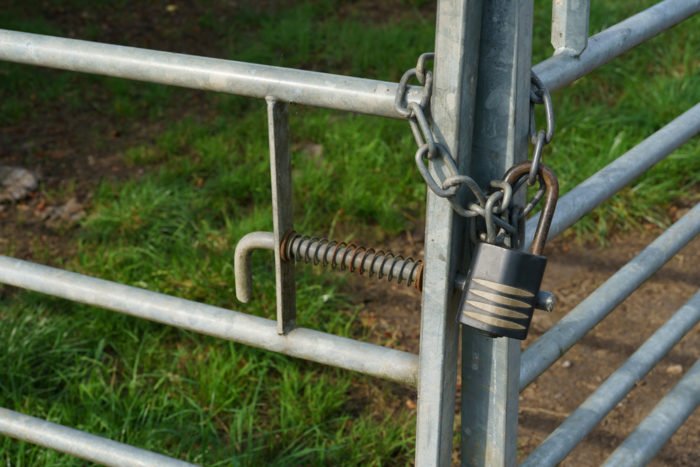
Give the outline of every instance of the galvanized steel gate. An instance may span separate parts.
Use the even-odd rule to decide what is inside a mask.
[[[458,342],[456,303],[470,248],[465,248],[465,220],[454,215],[449,202],[428,191],[420,353],[416,355],[295,326],[292,273],[281,264],[277,250],[278,320],[273,321],[6,257],[0,257],[0,282],[334,366],[418,386],[416,464],[423,466],[451,464]],[[432,111],[435,138],[457,157],[460,173],[469,174],[483,184],[527,156],[533,1],[439,0],[438,4]],[[271,248],[279,249],[280,235],[292,224],[287,206],[290,184],[286,102],[296,103],[401,119],[394,105],[398,84],[371,80],[0,30],[0,59],[16,62],[268,99],[275,222]],[[464,328],[462,332],[462,465],[515,465],[518,393],[544,371],[694,237],[700,233],[700,206],[695,207],[521,354],[519,342],[508,339],[491,339]],[[533,68],[549,91],[559,89],[642,42],[700,11],[700,0],[666,0],[588,39],[588,0],[554,0],[552,38],[557,54]],[[552,465],[560,461],[700,319],[700,294],[695,295],[606,381],[525,461],[526,465]],[[561,198],[549,238],[568,227],[700,131],[700,108],[696,105]],[[0,433],[101,463],[113,465],[185,465],[179,461],[0,408]],[[608,460],[609,465],[637,465],[649,459],[700,403],[700,363],[696,363],[639,427]],[[419,102],[421,88],[410,86],[406,101]],[[537,218],[528,222],[529,241]]]

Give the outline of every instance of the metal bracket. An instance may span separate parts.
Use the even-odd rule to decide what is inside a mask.
[[[296,312],[294,270],[294,263],[291,259],[307,261],[357,272],[361,275],[367,272],[370,277],[383,278],[414,286],[420,290],[422,283],[423,262],[386,252],[320,239],[314,239],[300,235],[295,235],[292,229],[292,204],[291,155],[289,149],[289,137],[287,104],[272,97],[267,98],[273,217],[273,232],[252,232],[242,237],[236,247],[234,255],[235,284],[237,299],[245,304],[252,298],[252,271],[250,265],[250,256],[254,249],[274,250],[275,262],[277,328],[279,335],[285,335],[295,328]],[[284,251],[285,241],[289,242],[289,251]],[[293,254],[304,251],[304,255]]]
[[[274,232],[253,232],[246,235],[240,240],[235,249],[234,260],[236,295],[239,301],[246,303],[250,301],[252,293],[252,274],[250,266],[250,255],[254,249],[266,249],[275,251],[276,308],[277,312],[277,330],[280,335],[286,334],[295,328],[296,313],[294,271],[293,264],[282,260],[280,248],[283,235],[292,229],[292,204],[291,155],[289,149],[289,138],[287,104],[272,97],[267,98],[270,159],[273,226]]]
[[[292,264],[282,261],[281,257],[280,246],[283,235],[293,229],[292,216],[292,184],[291,155],[289,149],[289,133],[287,103],[279,101],[272,97],[267,97],[269,143],[271,176],[272,206],[275,260],[276,294],[278,334],[286,334],[295,328],[296,314],[294,269]]]
[[[585,49],[587,45],[588,39],[590,8],[590,0],[554,0],[552,4],[552,14],[551,43],[555,50],[555,55],[560,54],[568,54],[575,57],[579,56]]]

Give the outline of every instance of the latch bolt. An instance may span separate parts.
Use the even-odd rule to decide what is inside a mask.
[[[391,253],[340,242],[333,241],[323,238],[318,238],[306,236],[290,231],[283,237],[280,250],[281,256],[284,261],[301,261],[316,265],[329,266],[333,269],[347,270],[379,279],[385,278],[389,281],[396,280],[399,284],[404,283],[409,286],[413,285],[417,290],[422,290],[423,262]]]

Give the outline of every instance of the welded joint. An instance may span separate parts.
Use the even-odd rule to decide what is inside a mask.
[[[253,251],[257,249],[263,249],[273,251],[275,246],[274,237],[272,232],[257,231],[248,233],[240,239],[236,246],[234,254],[234,266],[236,297],[241,303],[247,303],[251,300],[252,294],[252,269],[250,263],[250,258]]]
[[[589,22],[590,10],[590,0],[553,0],[552,7],[551,43],[555,50],[554,55],[567,54],[574,57],[578,57],[586,48],[588,41]]]

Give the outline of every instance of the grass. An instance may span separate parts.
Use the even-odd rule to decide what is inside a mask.
[[[3,296],[0,317],[0,405],[142,447],[208,465],[406,465],[413,457],[414,413],[381,400],[406,398],[406,390],[391,384],[32,293],[13,293]],[[218,94],[207,99],[208,117],[185,113],[144,144],[135,145],[124,152],[125,162],[145,174],[129,182],[100,184],[78,236],[76,256],[63,259],[72,270],[263,316],[274,316],[274,282],[269,254],[255,253],[255,299],[247,307],[234,302],[232,255],[237,240],[248,231],[271,229],[265,103]],[[303,232],[381,242],[421,226],[425,188],[412,162],[413,142],[405,122],[292,106],[291,115],[293,142],[295,225]],[[554,96],[557,122],[555,141],[544,156],[557,172],[566,191],[700,100],[700,62],[694,52],[700,40],[700,18],[694,18]],[[366,22],[360,13],[331,0],[280,7],[245,9],[228,13],[217,2],[192,22],[214,34],[220,57],[396,81],[421,52],[432,49],[434,20],[417,9],[423,2],[401,2],[408,11],[399,20]],[[33,112],[65,105],[65,111],[78,112],[97,101],[108,118],[153,122],[178,109],[179,89],[2,64],[0,119],[5,124],[28,118]],[[693,140],[578,225],[577,238],[601,236],[648,222],[667,224],[667,206],[698,199],[700,141]],[[355,319],[358,310],[344,293],[342,278],[299,267],[298,290],[300,325],[357,338],[367,333]],[[2,438],[0,456],[7,465],[84,465],[79,460]],[[14,2],[0,17],[0,27],[65,35],[66,27],[43,16],[23,2]],[[593,5],[592,31],[600,30],[639,9],[638,1]],[[538,0],[535,62],[551,53],[547,43],[548,5]],[[128,5],[77,1],[64,2],[66,10],[92,11],[92,15]],[[99,36],[92,26],[82,25],[88,37]],[[369,389],[382,397],[362,397]]]

